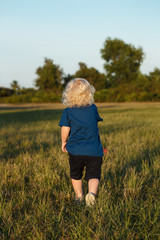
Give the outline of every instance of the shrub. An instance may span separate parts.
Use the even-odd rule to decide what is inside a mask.
[[[9,88],[0,87],[0,97],[2,98],[10,96],[14,94],[14,90]]]
[[[152,101],[153,98],[152,93],[143,91],[144,92],[141,92],[139,97],[139,101]]]

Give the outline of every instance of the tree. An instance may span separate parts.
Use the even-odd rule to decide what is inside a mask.
[[[79,70],[75,73],[75,77],[84,78],[90,82],[90,84],[92,84],[97,90],[104,89],[106,86],[106,78],[105,74],[101,73],[96,69],[92,67],[90,68],[88,68],[86,64],[82,62],[80,62],[79,65]]]
[[[15,93],[13,89],[2,87],[0,87],[0,96],[1,98],[11,96]]]
[[[68,74],[66,75],[65,75],[62,82],[62,86],[65,87],[68,82],[74,78],[74,76],[69,74]]]
[[[111,83],[114,86],[118,86],[121,84],[130,82],[136,80],[138,75],[139,69],[144,57],[144,55],[143,51],[140,47],[136,49],[133,45],[124,43],[123,41],[119,39],[114,39],[113,41],[110,37],[105,41],[104,46],[105,47],[101,49],[101,54],[102,58],[107,62],[103,65],[107,73],[107,78]]]
[[[44,64],[42,67],[38,67],[36,71],[36,73],[38,76],[38,77],[35,81],[35,86],[39,88],[41,90],[45,90],[49,91],[54,89],[54,90],[57,94],[61,88],[61,84],[63,77],[63,71],[64,70],[60,69],[60,66],[53,63],[53,60],[45,58]]]
[[[13,89],[15,93],[18,93],[20,91],[20,87],[18,83],[18,81],[14,80],[13,80],[10,85],[12,89]]]
[[[160,84],[160,69],[159,68],[155,68],[154,71],[149,73],[149,76],[150,80],[158,83],[159,82]]]
[[[148,77],[149,79],[149,88],[151,92],[158,93],[160,97],[160,70],[159,68],[155,68],[154,71],[150,72]]]

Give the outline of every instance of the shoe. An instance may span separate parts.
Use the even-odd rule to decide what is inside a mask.
[[[83,202],[84,198],[83,194],[81,195],[75,196],[75,200],[77,204],[79,204]]]
[[[88,193],[86,196],[85,201],[86,199],[86,206],[89,207],[93,207],[91,206],[95,205],[95,194],[93,193]]]

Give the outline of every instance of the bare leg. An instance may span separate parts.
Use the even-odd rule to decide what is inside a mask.
[[[77,198],[82,198],[83,194],[82,187],[82,180],[78,180],[72,179],[72,184]]]
[[[88,195],[87,193],[85,200],[86,198],[86,204],[88,207],[92,207],[95,203],[95,195],[97,194],[99,183],[99,179],[93,178],[94,179],[90,179],[88,182]]]
[[[93,178],[95,179],[90,179],[88,182],[88,189],[89,191],[87,192],[97,194],[99,183],[99,179]]]

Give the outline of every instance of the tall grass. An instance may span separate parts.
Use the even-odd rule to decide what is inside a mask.
[[[76,239],[120,239],[124,240],[141,239],[160,239],[160,127],[160,104],[136,104],[124,104],[105,106],[99,108],[100,116],[104,118],[104,122],[99,124],[101,139],[104,147],[108,149],[108,154],[104,156],[102,168],[102,177],[96,202],[96,206],[90,209],[85,206],[85,203],[81,205],[76,205],[74,201],[74,195],[69,175],[68,155],[61,152],[60,137],[60,130],[58,123],[63,110],[54,109],[28,110],[6,110],[0,112],[0,239],[59,239],[63,240]],[[87,183],[84,181],[84,192],[87,193]]]

